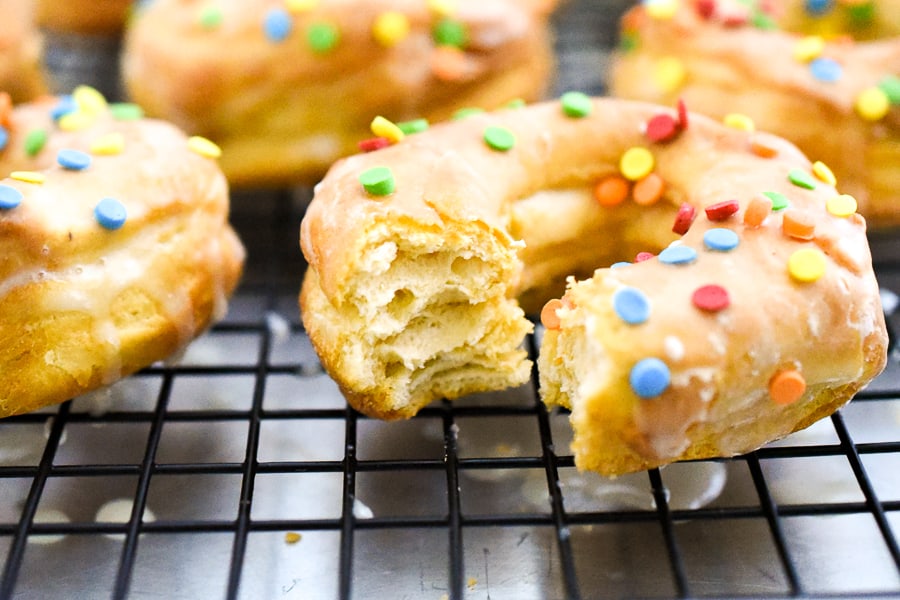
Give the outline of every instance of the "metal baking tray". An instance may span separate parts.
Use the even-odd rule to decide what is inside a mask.
[[[247,273],[225,319],[173,361],[155,365],[101,392],[34,413],[0,421],[0,598],[21,600],[86,598],[245,599],[352,599],[775,598],[900,597],[900,374],[896,344],[900,238],[888,233],[871,236],[891,337],[891,359],[885,374],[837,414],[779,442],[735,459],[688,462],[612,480],[576,471],[569,449],[567,415],[543,408],[534,382],[513,390],[434,404],[409,421],[384,424],[351,411],[321,368],[300,323],[296,297],[305,266],[296,239],[309,190],[234,194],[233,220],[249,250]],[[614,20],[629,2],[570,2],[558,14],[560,69],[557,87],[602,93],[604,64],[615,39]],[[71,59],[73,41],[65,40],[50,58],[70,66],[101,64]],[[538,339],[526,341],[533,355]]]

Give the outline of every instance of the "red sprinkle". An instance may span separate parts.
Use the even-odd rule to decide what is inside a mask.
[[[683,99],[680,97],[677,103],[678,121],[679,125],[681,129],[687,129],[689,124],[689,120],[688,111],[685,103]]]
[[[696,9],[698,13],[702,18],[707,20],[711,18],[715,14],[716,6],[716,0],[697,0],[696,5]]]
[[[730,305],[730,299],[726,289],[718,285],[710,284],[696,289],[692,296],[692,302],[698,308],[705,311],[715,312],[720,311],[726,308]]]
[[[656,256],[652,253],[648,252],[640,252],[636,255],[635,262],[643,262],[650,259],[654,258]]]
[[[679,124],[674,118],[667,114],[662,113],[656,115],[649,120],[646,125],[646,136],[652,142],[665,142],[674,138],[679,132]]]
[[[675,234],[683,235],[687,233],[696,215],[696,210],[694,206],[685,202],[679,207],[672,230]]]
[[[386,138],[382,137],[376,137],[360,141],[358,144],[359,149],[364,152],[369,152],[381,149],[391,145],[391,141]]]
[[[728,219],[731,216],[738,212],[740,206],[738,200],[728,200],[708,206],[705,210],[707,217],[710,221],[720,221]]]

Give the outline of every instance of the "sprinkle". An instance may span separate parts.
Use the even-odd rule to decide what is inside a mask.
[[[14,171],[8,176],[12,179],[28,183],[41,184],[47,179],[43,173],[35,171]]]
[[[485,129],[483,136],[485,143],[492,149],[505,152],[511,149],[515,144],[515,136],[511,131],[505,128],[497,126],[490,126]]]
[[[692,248],[688,246],[678,245],[668,247],[661,252],[658,257],[660,261],[665,264],[676,265],[681,265],[688,264],[696,260],[697,256],[697,252]]]
[[[783,217],[782,228],[784,234],[789,237],[806,241],[814,239],[815,235],[815,223],[811,215],[796,209],[787,209],[784,213]]]
[[[785,209],[789,206],[789,202],[786,196],[780,193],[768,191],[761,193],[771,201],[771,208],[772,212],[780,211]]]
[[[800,39],[795,43],[793,50],[793,56],[798,62],[807,63],[819,57],[825,49],[825,40],[820,36],[807,36]]]
[[[318,6],[319,0],[284,0],[285,8],[290,12],[295,14],[309,11]]]
[[[686,68],[681,60],[675,57],[664,57],[656,62],[653,72],[653,79],[660,90],[664,93],[672,93],[679,89],[683,84],[687,74]]]
[[[401,129],[395,124],[382,116],[376,116],[370,124],[370,129],[376,136],[385,138],[394,143],[398,143],[404,139],[405,135]]]
[[[695,4],[698,15],[705,20],[709,20],[714,16],[716,9],[716,0],[697,0]]]
[[[882,78],[878,84],[878,87],[887,95],[889,102],[893,105],[900,104],[900,77],[892,75],[887,75]]]
[[[805,379],[801,373],[796,370],[791,369],[781,371],[775,374],[770,380],[768,386],[769,390],[769,394],[773,402],[780,405],[788,405],[800,399],[803,395],[806,389],[806,384]]]
[[[89,168],[92,158],[87,154],[78,150],[66,149],[58,151],[57,158],[57,162],[63,167],[68,170],[83,170]]]
[[[650,315],[650,302],[647,296],[643,292],[636,288],[630,287],[623,287],[614,293],[612,299],[613,308],[619,318],[626,323],[633,325],[641,324],[647,321]]]
[[[610,269],[616,269],[625,267],[630,266],[633,264],[627,261],[619,261],[610,265]]]
[[[829,13],[833,6],[833,0],[805,0],[804,7],[807,13],[812,16],[820,16]]]
[[[820,81],[828,83],[835,82],[841,78],[843,69],[839,63],[833,59],[826,57],[818,57],[809,63],[810,72],[814,78]]]
[[[569,117],[578,118],[585,117],[591,114],[593,107],[592,101],[588,95],[581,92],[574,91],[570,91],[563,94],[560,99],[563,112]]]
[[[62,96],[57,104],[50,110],[50,115],[53,120],[57,121],[66,114],[72,113],[78,110],[78,106],[74,99],[70,96]]]
[[[4,127],[0,126],[0,151],[6,148],[9,140],[9,133]]]
[[[750,199],[744,213],[743,220],[744,224],[752,228],[759,228],[772,211],[772,200],[767,196],[761,194]]]
[[[469,61],[464,51],[458,48],[451,46],[439,46],[432,51],[430,59],[430,68],[435,77],[443,81],[457,81],[462,79],[467,75],[469,68]]]
[[[806,283],[810,283],[819,279],[824,275],[826,267],[826,262],[824,254],[816,248],[804,248],[794,252],[790,257],[788,261],[788,270],[790,275],[799,282]]]
[[[397,127],[406,135],[411,135],[416,133],[420,133],[427,130],[430,126],[428,120],[423,118],[397,123]]]
[[[521,98],[516,98],[507,102],[502,108],[509,109],[517,109],[525,107],[527,104],[525,100]]]
[[[428,9],[434,14],[441,17],[446,17],[454,14],[457,10],[457,0],[428,0]]]
[[[858,208],[857,200],[851,195],[847,194],[841,194],[831,198],[826,201],[826,210],[833,216],[841,218],[845,218],[855,214]]]
[[[559,299],[552,299],[543,306],[540,315],[540,319],[545,328],[549,330],[556,330],[560,329],[560,319],[557,313],[557,311],[565,306],[563,302]]]
[[[318,54],[324,54],[333,50],[339,42],[340,36],[338,29],[330,23],[321,22],[311,24],[308,28],[306,34],[307,44],[312,51]]]
[[[692,303],[698,308],[705,311],[716,312],[723,310],[730,305],[730,298],[726,289],[718,285],[711,284],[697,288],[692,295]]]
[[[204,157],[214,159],[220,157],[222,153],[221,148],[213,142],[206,138],[199,136],[192,136],[187,141],[187,145],[190,150]]]
[[[124,102],[114,103],[109,105],[109,111],[114,119],[120,121],[132,121],[141,119],[144,115],[143,109],[138,105],[134,103]]]
[[[13,103],[10,94],[6,92],[0,92],[0,126],[7,127],[11,126],[11,120],[13,109]]]
[[[778,152],[774,145],[769,144],[765,141],[755,137],[750,143],[750,149],[753,154],[759,157],[768,159],[776,156]]]
[[[202,8],[199,13],[197,22],[204,30],[212,30],[218,28],[222,23],[224,19],[224,15],[220,7],[211,5]]]
[[[668,366],[658,358],[647,358],[641,360],[632,368],[629,378],[630,385],[635,394],[642,398],[647,399],[659,396],[670,386],[671,376]]]
[[[93,125],[96,119],[96,115],[80,111],[76,111],[65,114],[58,119],[58,125],[61,130],[69,132],[81,131]]]
[[[684,201],[680,206],[677,212],[674,224],[673,223],[672,231],[677,234],[682,235],[686,234],[694,220],[696,215],[696,208],[692,205]]]
[[[123,134],[116,132],[111,132],[100,137],[91,143],[90,148],[90,152],[96,155],[115,155],[119,154],[124,150],[125,140]]]
[[[263,30],[268,40],[275,43],[283,41],[289,36],[293,28],[293,22],[291,16],[286,9],[275,7],[266,12],[263,19]]]
[[[466,107],[457,110],[452,114],[451,119],[454,120],[460,120],[477,114],[481,114],[485,112],[485,110],[481,108],[475,107]]]
[[[755,123],[749,116],[738,113],[729,113],[723,118],[723,122],[726,126],[743,131],[751,133],[755,131]]]
[[[660,143],[672,140],[679,132],[679,125],[675,118],[665,113],[661,113],[652,117],[647,123],[645,129],[645,135],[651,142]]]
[[[706,231],[703,238],[705,246],[710,250],[727,252],[732,250],[739,245],[739,236],[732,230],[725,228],[713,228]]]
[[[682,98],[679,98],[677,104],[678,121],[680,129],[687,129],[689,124],[689,113],[686,104]]]
[[[389,48],[394,46],[406,38],[409,34],[411,28],[409,19],[404,13],[397,11],[386,11],[377,17],[372,27],[372,32],[373,36],[378,43],[383,46]]]
[[[832,170],[824,163],[820,161],[815,161],[812,167],[812,172],[819,180],[829,185],[834,186],[836,185],[836,178]]]
[[[437,46],[449,46],[457,48],[462,48],[466,45],[468,36],[465,24],[461,21],[448,17],[439,20],[434,26],[432,30],[432,36]]]
[[[707,217],[711,221],[722,221],[727,219],[739,211],[740,206],[738,200],[727,200],[709,206],[704,209]]]
[[[857,113],[862,119],[872,122],[878,121],[885,117],[889,112],[891,103],[887,94],[880,87],[871,87],[863,90],[859,93],[855,100],[854,107]]]
[[[644,0],[644,7],[647,14],[652,18],[662,20],[667,20],[673,18],[677,12],[679,4],[678,0]]]
[[[103,94],[94,88],[86,85],[80,85],[72,92],[72,97],[78,107],[78,111],[94,116],[106,111],[108,104]]]
[[[635,263],[643,262],[651,259],[655,257],[654,253],[643,251],[645,252],[638,252],[635,258]]]
[[[812,190],[816,188],[816,183],[812,176],[808,173],[798,168],[794,168],[789,171],[788,180],[794,185],[805,189]]]
[[[652,153],[648,149],[641,147],[632,147],[624,153],[620,160],[619,167],[622,174],[625,178],[631,181],[636,181],[641,179],[648,175],[653,169],[655,165],[655,160]]]
[[[632,196],[636,204],[643,206],[648,206],[653,204],[661,199],[665,190],[665,183],[661,176],[655,173],[650,173],[635,183],[632,192]]]
[[[116,230],[122,227],[126,221],[127,215],[126,209],[118,200],[106,197],[102,199],[95,207],[94,214],[97,221],[100,225],[109,230]]]
[[[376,137],[363,140],[358,143],[359,149],[364,152],[370,152],[387,147],[391,145],[391,141],[386,138],[380,137]]]
[[[624,178],[618,175],[611,175],[602,179],[596,183],[593,189],[593,193],[594,197],[601,206],[610,207],[620,204],[628,197],[630,186],[629,182]]]
[[[34,157],[42,150],[46,143],[48,138],[48,134],[46,130],[42,128],[37,128],[29,131],[26,135],[24,141],[24,147],[26,154],[30,157]]]
[[[290,531],[285,533],[284,539],[286,544],[295,544],[302,540],[302,536],[301,533]]]
[[[386,196],[392,194],[395,190],[396,186],[392,171],[387,167],[373,167],[363,172],[359,177],[360,182],[368,193],[375,196]]]
[[[16,188],[9,186],[0,184],[0,209],[11,209],[17,207],[22,201],[24,197],[22,193]]]

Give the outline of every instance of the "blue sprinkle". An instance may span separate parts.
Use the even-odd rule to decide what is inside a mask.
[[[675,245],[664,249],[658,256],[659,261],[665,264],[679,265],[693,262],[697,257],[697,253],[692,247],[681,245]]]
[[[632,389],[639,397],[647,399],[659,396],[669,387],[671,380],[670,370],[664,362],[656,358],[646,358],[635,364],[630,373],[629,382]]]
[[[714,228],[706,231],[704,235],[704,242],[707,248],[711,250],[722,251],[730,251],[737,247],[739,243],[739,237],[734,231],[724,228]]]
[[[650,312],[650,302],[646,295],[638,289],[631,287],[624,287],[615,292],[612,299],[615,312],[626,323],[634,325],[644,323],[649,318]]]
[[[91,163],[91,156],[86,153],[77,150],[63,149],[58,152],[57,161],[63,167],[70,170],[83,170],[89,167]]]
[[[23,194],[18,189],[5,185],[0,185],[0,209],[11,209],[16,207],[23,201]]]
[[[4,127],[0,126],[0,151],[4,150],[8,144],[9,138],[9,133]]]
[[[625,261],[621,261],[619,262],[613,263],[610,267],[611,269],[615,269],[629,266],[633,263]]]
[[[810,71],[814,78],[820,81],[827,82],[834,82],[840,79],[842,76],[843,69],[839,63],[833,59],[826,57],[819,57],[809,63]]]
[[[826,14],[832,9],[832,0],[806,0],[805,5],[805,9],[807,13],[814,16],[818,16]]]
[[[55,121],[68,114],[76,112],[78,109],[78,105],[74,98],[70,96],[62,96],[59,101],[51,110],[50,114],[52,119]]]
[[[111,230],[115,230],[121,228],[125,223],[127,216],[125,207],[117,200],[108,197],[103,199],[95,206],[94,213],[95,217],[99,224],[105,228]]]
[[[280,42],[287,38],[292,29],[293,25],[290,15],[286,10],[278,8],[273,8],[266,13],[263,24],[266,37],[273,42]]]

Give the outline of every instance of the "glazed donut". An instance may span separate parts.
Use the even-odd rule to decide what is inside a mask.
[[[215,158],[216,147],[203,138],[189,138],[169,123],[142,118],[135,105],[109,104],[93,88],[81,87],[71,95],[20,105],[0,116],[10,134],[0,162],[0,270],[0,417],[18,414],[63,401],[108,384],[179,351],[223,314],[243,268],[244,249],[228,223],[228,186]]]
[[[300,243],[308,264],[300,296],[302,321],[323,363],[354,409],[386,420],[409,417],[432,401],[527,382],[531,368],[521,344],[532,325],[515,298],[532,296],[572,273],[592,273],[586,280],[570,277],[563,298],[549,301],[541,312],[546,329],[539,351],[540,392],[545,403],[571,408],[576,466],[606,474],[626,473],[677,460],[742,453],[801,428],[839,408],[885,367],[887,339],[863,218],[854,211],[853,197],[835,191],[826,165],[809,162],[795,146],[770,134],[751,133],[678,109],[620,100],[592,98],[575,92],[551,102],[475,115],[410,136],[393,146],[338,161],[318,186],[301,226]]]
[[[85,35],[116,36],[120,35],[124,27],[132,6],[132,0],[36,0],[37,10],[37,23],[42,27],[52,32]]]
[[[557,0],[325,0],[318,2],[215,0],[201,4],[172,0],[157,0],[137,12],[126,36],[122,71],[127,92],[149,114],[166,118],[219,144],[224,152],[221,164],[232,186],[261,187],[315,183],[337,157],[358,152],[358,144],[383,137],[372,133],[370,123],[380,115],[394,122],[447,119],[457,108],[491,108],[520,99],[531,101],[542,96],[549,85],[553,66],[552,42],[546,21]]]
[[[655,0],[632,8],[622,19],[622,43],[614,55],[608,76],[609,90],[612,96],[668,104],[682,97],[693,110],[721,119],[732,113],[748,116],[757,128],[785,137],[806,153],[831,165],[843,190],[854,195],[872,227],[887,227],[900,224],[900,18],[900,1],[832,2],[836,17],[804,18],[802,6],[829,5],[819,2],[756,3],[750,6],[727,0]],[[842,36],[816,34],[832,31],[835,23],[854,24]],[[850,33],[864,39],[878,36],[878,41],[854,42]],[[781,20],[793,29],[776,29]]]
[[[0,12],[3,16],[0,20],[0,90],[5,91],[16,103],[32,99],[46,92],[47,88],[46,78],[42,67],[43,39],[34,23],[34,6],[30,0],[0,0]]]

